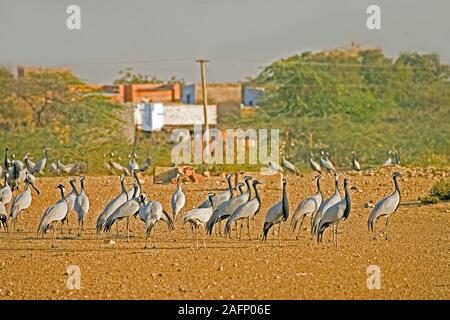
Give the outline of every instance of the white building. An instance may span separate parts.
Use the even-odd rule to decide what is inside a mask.
[[[135,105],[134,120],[134,124],[141,130],[145,132],[161,131],[166,127],[190,127],[196,125],[200,125],[204,124],[203,105],[181,104],[169,104],[165,105],[161,103],[140,103]],[[214,104],[207,107],[208,124],[213,126],[217,124],[217,108]]]

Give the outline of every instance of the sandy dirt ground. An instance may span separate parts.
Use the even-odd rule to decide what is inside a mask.
[[[379,221],[376,241],[367,230],[367,218],[371,209],[363,207],[366,202],[374,202],[392,192],[393,186],[388,169],[372,174],[345,174],[350,178],[352,207],[349,219],[340,225],[339,248],[334,247],[328,229],[320,246],[309,236],[309,219],[304,225],[298,240],[291,234],[288,223],[283,223],[281,247],[270,231],[269,240],[263,244],[258,240],[267,209],[281,198],[281,191],[261,187],[262,201],[261,211],[251,223],[251,241],[244,231],[242,240],[228,239],[214,235],[205,237],[206,248],[195,249],[195,236],[188,225],[183,226],[180,218],[176,222],[176,230],[170,233],[163,222],[156,227],[155,249],[144,249],[144,224],[137,219],[131,219],[131,240],[127,242],[125,236],[125,223],[120,221],[120,234],[111,236],[115,243],[110,245],[110,235],[95,235],[95,221],[105,204],[120,191],[117,177],[87,177],[86,188],[92,206],[85,223],[86,231],[80,239],[75,232],[76,213],[70,212],[71,233],[58,234],[55,248],[51,248],[51,233],[37,239],[36,230],[44,209],[60,198],[56,186],[62,182],[68,186],[67,177],[37,178],[37,185],[43,192],[38,196],[33,193],[33,201],[30,209],[22,213],[14,232],[0,231],[0,299],[450,299],[450,203],[423,206],[416,204],[402,205],[390,219],[389,240],[384,237],[384,219]],[[440,177],[435,174],[400,168],[403,175],[399,180],[402,191],[402,201],[413,201],[426,194],[429,189]],[[199,204],[210,190],[217,191],[226,189],[226,180],[216,177],[201,185],[187,183],[182,186],[187,198],[184,212]],[[288,176],[288,196],[292,215],[300,200],[315,193],[312,173],[302,177]],[[166,210],[170,210],[170,197],[176,185],[153,185],[148,177],[143,185],[144,192],[151,198],[160,201]],[[81,274],[81,290],[67,289],[67,268],[71,265],[79,266]],[[377,265],[381,272],[381,289],[367,289],[367,267]],[[329,176],[322,178],[324,196],[333,194],[333,179]],[[127,178],[127,185],[131,188],[132,178]]]

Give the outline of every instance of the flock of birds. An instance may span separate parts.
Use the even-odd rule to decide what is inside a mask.
[[[108,202],[96,220],[96,233],[108,233],[112,236],[112,229],[116,224],[116,233],[119,234],[118,221],[126,220],[127,241],[129,241],[129,218],[138,216],[145,226],[145,249],[152,234],[154,239],[155,227],[160,220],[165,223],[170,231],[174,231],[176,222],[186,204],[186,197],[182,189],[181,174],[176,175],[177,187],[170,200],[170,214],[159,201],[146,198],[138,175],[145,170],[136,164],[133,168],[122,168],[120,178],[120,193]],[[189,224],[196,237],[196,246],[199,247],[198,238],[201,228],[205,229],[204,234],[212,235],[214,229],[216,234],[231,237],[233,226],[238,240],[242,239],[242,231],[245,222],[247,229],[247,236],[251,240],[250,221],[261,210],[261,195],[257,187],[263,183],[258,180],[253,180],[251,176],[244,176],[243,182],[232,185],[233,173],[228,173],[226,177],[228,189],[220,193],[209,192],[206,198],[198,207],[183,213],[182,224]],[[343,179],[343,197],[339,189],[339,175],[329,158],[328,153],[323,152],[319,163],[314,161],[312,153],[310,160],[312,168],[321,173],[322,168],[329,172],[335,181],[335,192],[328,198],[324,198],[321,189],[322,174],[315,176],[316,194],[300,201],[293,214],[290,223],[293,232],[297,231],[297,240],[301,231],[305,218],[310,218],[310,234],[321,244],[325,230],[331,229],[334,245],[338,246],[338,226],[349,217],[351,210],[351,200],[347,178]],[[7,230],[9,219],[15,231],[18,217],[32,205],[32,189],[39,195],[40,191],[35,185],[36,181],[35,174],[43,173],[48,161],[48,149],[44,149],[44,157],[34,164],[30,163],[28,154],[22,168],[17,160],[8,158],[8,149],[6,149],[4,164],[4,185],[0,190],[0,225]],[[75,178],[68,179],[71,189],[68,194],[63,184],[58,184],[60,199],[45,210],[41,218],[36,235],[43,237],[49,230],[53,230],[52,247],[56,238],[55,234],[58,224],[62,233],[65,223],[70,234],[69,215],[72,210],[76,212],[78,236],[82,236],[84,228],[84,220],[89,212],[90,204],[85,189],[85,177],[81,175],[79,190]],[[267,240],[270,230],[274,231],[278,224],[278,241],[281,246],[281,225],[289,219],[289,209],[287,180],[283,176],[282,183],[281,199],[267,210],[260,238],[262,242]],[[400,201],[400,190],[398,182],[399,173],[395,172],[392,176],[394,185],[393,193],[377,202],[368,218],[368,228],[376,237],[375,224],[380,217],[386,217],[386,240],[389,216],[398,209]],[[134,180],[132,189],[127,189],[125,183],[127,172]],[[353,162],[354,170],[362,169],[353,152]],[[24,185],[23,191],[17,193],[13,198],[13,192],[19,189],[20,184]],[[130,160],[136,162],[136,158],[133,154]],[[395,160],[400,161],[398,151]],[[202,243],[205,247],[205,236]],[[222,221],[226,225],[222,229]],[[237,195],[234,190],[240,190]],[[285,168],[287,163],[283,161]]]

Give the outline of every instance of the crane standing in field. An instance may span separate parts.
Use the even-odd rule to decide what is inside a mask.
[[[335,173],[335,190],[334,194],[322,202],[317,211],[313,220],[312,221],[311,230],[311,234],[316,234],[317,230],[317,228],[323,215],[329,207],[331,207],[342,199],[339,190],[339,175]]]
[[[311,151],[310,156],[310,165],[312,169],[320,174],[321,174],[321,168],[320,164],[315,161],[314,159],[314,155]]]
[[[15,230],[16,223],[21,212],[29,208],[32,201],[32,197],[31,186],[39,196],[40,192],[34,185],[33,182],[28,179],[28,172],[25,182],[25,190],[21,193],[16,196],[12,202],[10,211],[10,215],[12,222],[13,228],[11,229]]]
[[[173,194],[171,198],[171,206],[173,218],[174,223],[175,223],[177,214],[179,213],[184,206],[186,201],[185,196],[182,190],[180,180],[181,176],[182,175],[178,172],[176,176],[177,184],[177,188],[175,192]]]
[[[107,219],[118,207],[124,203],[129,200],[128,195],[128,194],[125,187],[124,182],[125,175],[123,173],[120,177],[121,192],[115,198],[108,202],[102,212],[99,216],[96,223],[96,233],[99,234],[103,229],[105,223]]]
[[[213,200],[211,203],[209,195],[208,195],[207,199],[202,202],[199,206],[198,208],[207,208],[212,206],[212,207],[216,208],[221,204],[224,202],[229,200],[233,195],[233,190],[231,182],[231,179],[233,175],[232,173],[228,173],[226,176],[227,183],[229,188],[225,191],[219,194],[213,196]]]
[[[386,217],[386,232],[385,237],[387,241],[388,237],[387,233],[388,229],[388,223],[390,215],[397,210],[400,203],[401,197],[400,190],[397,179],[400,175],[399,171],[392,174],[394,185],[394,192],[390,195],[384,198],[377,202],[368,218],[368,225],[369,231],[374,232],[374,241],[376,238],[375,226],[377,221],[380,217]]]
[[[12,190],[9,184],[8,180],[9,176],[7,172],[5,174],[4,181],[4,185],[2,189],[0,189],[0,202],[2,202],[6,208],[9,203],[10,203],[13,195]]]
[[[348,189],[348,183],[346,178],[344,178],[344,185],[345,197],[341,200],[326,210],[323,215],[318,226],[317,233],[317,241],[322,242],[323,233],[325,229],[331,226],[335,225],[333,236],[333,240],[336,247],[338,246],[338,226],[341,221],[345,221],[349,216],[351,209],[351,201]]]
[[[77,214],[78,228],[78,236],[80,237],[84,228],[84,219],[87,214],[89,211],[89,200],[86,194],[85,189],[84,180],[85,182],[85,177],[81,175],[80,180],[81,188],[80,193],[78,193],[75,199],[74,208]]]
[[[354,151],[352,151],[352,169],[356,171],[361,171],[361,167],[359,162],[357,158],[356,157],[356,152]]]
[[[172,220],[170,216],[163,208],[160,202],[154,200],[146,202],[146,197],[144,194],[140,194],[140,200],[141,206],[137,213],[141,221],[145,223],[146,229],[146,238],[144,248],[147,249],[147,243],[153,229],[160,220],[164,221],[167,225],[170,231],[174,231],[175,227]],[[155,231],[153,234],[153,238],[155,238]],[[155,248],[155,244],[153,244],[153,248]]]
[[[209,192],[208,195],[209,200],[211,203],[211,207],[195,208],[188,212],[186,214],[183,219],[183,224],[190,223],[192,230],[194,230],[196,234],[196,246],[198,250],[198,233],[200,232],[199,228],[205,225],[209,219],[210,219],[214,209],[214,193]],[[203,244],[206,249],[206,247],[203,235]]]
[[[225,230],[224,231],[225,235],[231,235],[231,228],[233,222],[237,223],[237,221],[241,220],[239,238],[237,239],[241,239],[243,224],[242,220],[246,218],[247,225],[247,229],[249,240],[251,240],[250,231],[250,219],[258,213],[261,205],[261,201],[259,193],[256,186],[262,183],[257,180],[253,180],[252,184],[255,194],[254,198],[250,200],[250,199],[245,203],[236,208],[236,209],[228,220],[225,226]],[[236,232],[237,234],[237,227]]]
[[[261,240],[266,242],[269,230],[275,225],[279,223],[278,237],[280,247],[281,245],[281,223],[288,220],[289,214],[289,205],[287,195],[287,182],[284,177],[282,180],[282,200],[271,207],[267,212],[264,223],[263,230],[263,234]]]
[[[137,198],[139,187],[135,182],[134,187],[134,192],[132,198],[130,199],[119,207],[109,216],[104,225],[103,229],[108,233],[111,229],[113,224],[117,222],[122,219],[126,218],[127,222],[127,242],[129,242],[129,218],[137,214],[141,206],[139,199]]]
[[[30,172],[32,174],[33,174],[37,173],[42,175],[45,168],[46,168],[48,161],[48,150],[49,152],[50,148],[45,148],[44,151],[44,157],[38,160],[33,167]]]
[[[37,231],[37,235],[43,237],[44,235],[50,227],[54,227],[53,228],[52,249],[54,246],[56,228],[56,224],[61,223],[61,230],[63,222],[69,211],[69,205],[64,193],[65,189],[63,184],[59,184],[57,188],[59,188],[61,193],[61,199],[59,200],[53,205],[46,209],[42,217]]]
[[[317,192],[311,197],[307,198],[300,202],[291,220],[292,232],[295,232],[298,222],[301,217],[301,221],[296,238],[298,239],[304,220],[306,216],[311,216],[311,220],[312,222],[316,213],[318,209],[322,203],[323,196],[320,187],[320,182],[321,176],[319,175],[315,177],[315,181],[317,186]]]
[[[287,160],[283,157],[282,160],[282,164],[288,171],[293,173],[298,176],[300,176],[300,173],[297,167],[293,164]]]
[[[0,200],[0,230],[2,226],[6,231],[8,231],[7,214],[5,207],[5,205]]]

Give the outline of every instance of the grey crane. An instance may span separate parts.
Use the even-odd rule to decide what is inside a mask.
[[[58,171],[61,172],[68,174],[72,172],[75,165],[76,164],[70,163],[72,164],[63,164],[59,158],[56,163]]]
[[[338,226],[340,222],[348,219],[351,209],[351,201],[349,192],[348,187],[347,179],[344,177],[344,185],[345,197],[341,200],[332,206],[327,209],[323,215],[318,226],[317,233],[317,241],[322,243],[323,234],[326,229],[330,226],[335,225],[333,236],[333,240],[336,247],[338,246]]]
[[[129,218],[137,214],[141,206],[141,201],[137,198],[139,187],[135,182],[134,187],[134,192],[132,198],[127,201],[117,208],[107,219],[103,227],[103,231],[110,232],[112,225],[122,219],[126,218],[127,222],[127,240],[129,243]]]
[[[328,198],[323,201],[322,202],[317,211],[312,221],[311,230],[311,234],[316,234],[318,226],[323,215],[327,210],[327,209],[335,204],[340,201],[342,200],[341,195],[339,191],[339,175],[335,173],[335,192]]]
[[[181,187],[180,179],[182,175],[178,172],[176,176],[177,184],[177,188],[175,192],[173,194],[171,198],[171,206],[173,218],[174,223],[175,222],[177,214],[181,211],[185,204],[186,199]]]
[[[112,157],[114,157],[114,153],[112,152],[109,153],[110,158],[108,163],[111,168],[118,171],[119,173],[123,173],[128,176],[130,175],[130,171],[126,168],[118,163],[112,160]],[[119,160],[120,162],[120,158],[119,156]]]
[[[28,172],[32,172],[33,169],[35,165],[35,163],[30,160],[31,158],[29,153],[27,153],[24,158],[23,161],[25,164],[25,166],[28,171]]]
[[[281,201],[277,203],[268,209],[265,219],[263,227],[263,233],[260,241],[266,241],[269,231],[274,225],[279,224],[278,237],[280,247],[281,245],[281,222],[287,221],[289,214],[289,205],[287,195],[287,182],[285,178],[282,179],[282,197]]]
[[[245,176],[244,181],[247,187],[247,191],[239,196],[232,198],[218,206],[214,211],[211,217],[206,224],[205,228],[208,234],[212,235],[212,230],[215,224],[230,217],[236,209],[238,207],[248,201],[251,195],[251,190],[249,182],[251,178],[250,176]],[[221,229],[219,229],[219,234],[221,234]]]
[[[140,198],[141,206],[137,213],[141,221],[145,223],[146,229],[146,238],[144,248],[147,249],[147,243],[153,229],[160,220],[164,221],[167,225],[170,231],[174,231],[175,227],[172,220],[170,216],[163,208],[160,202],[153,200],[146,203],[146,196],[141,193]],[[153,234],[153,238],[155,238],[155,231]],[[153,248],[155,248],[155,244],[153,244]]]
[[[84,219],[88,213],[89,211],[90,203],[89,205],[89,200],[86,194],[85,189],[85,177],[81,175],[80,180],[81,189],[80,191],[77,195],[75,200],[74,207],[75,210],[77,214],[78,228],[78,236],[81,236],[84,226]]]
[[[49,167],[50,173],[55,174],[59,176],[60,175],[60,171],[57,164],[53,162],[51,163],[50,163]]]
[[[352,169],[356,171],[361,171],[361,167],[359,162],[356,156],[356,152],[354,151],[352,151]]]
[[[11,168],[10,166],[8,174],[9,180],[9,184],[11,187],[13,191],[18,190],[21,183],[25,181],[27,172],[27,170],[24,166],[23,162],[17,160],[13,160],[12,163]]]
[[[40,192],[35,186],[33,182],[26,178],[25,183],[25,190],[21,193],[17,195],[12,202],[10,213],[11,221],[12,219],[13,230],[15,230],[16,221],[17,221],[19,214],[30,207],[32,201],[32,197],[31,186],[39,196]],[[28,178],[28,172],[27,175]]]
[[[383,166],[390,166],[395,163],[392,162],[394,162],[391,156],[392,155],[392,151],[390,149],[387,154],[388,154],[389,158],[384,161],[382,165]]]
[[[329,198],[325,199],[319,207],[315,216],[312,222],[311,229],[311,234],[316,234],[317,236],[317,229],[322,218],[324,213],[332,206],[342,200],[341,194],[339,192],[339,176],[340,175],[336,174],[334,175],[335,181],[334,186],[335,184],[334,192]]]
[[[293,173],[298,176],[300,176],[300,173],[297,167],[293,164],[287,160],[283,157],[282,160],[282,164],[288,171]]]
[[[394,172],[392,176],[394,184],[394,192],[390,195],[384,198],[377,202],[373,209],[368,218],[368,225],[369,231],[374,232],[374,241],[376,238],[375,227],[377,220],[381,217],[386,217],[386,232],[385,237],[387,241],[388,237],[387,233],[388,229],[388,223],[390,215],[395,212],[398,208],[401,199],[401,195],[399,185],[397,180],[400,175],[400,172]]]
[[[183,219],[183,224],[190,223],[191,227],[195,232],[196,236],[196,246],[198,250],[198,235],[200,227],[205,225],[210,218],[212,214],[214,209],[214,205],[213,201],[214,197],[214,193],[208,193],[208,198],[212,206],[204,208],[195,208],[190,211],[186,213]],[[203,244],[206,249],[206,245],[203,236]]]
[[[300,224],[296,238],[298,239],[305,217],[310,216],[313,222],[314,216],[322,203],[323,198],[320,186],[320,182],[321,176],[317,175],[314,179],[317,187],[317,192],[312,196],[303,200],[298,204],[297,208],[294,213],[291,220],[292,232],[295,232],[297,226],[300,219]]]
[[[401,164],[400,153],[398,149],[397,149],[395,153],[395,158],[393,160],[393,164],[398,165],[400,165]]]
[[[321,155],[320,162],[321,167],[325,168],[327,172],[337,172],[333,164],[329,158],[329,154],[330,153],[321,151]]]
[[[37,236],[43,237],[47,230],[51,227],[53,228],[52,247],[54,247],[55,235],[56,229],[56,225],[61,222],[61,229],[64,222],[63,221],[67,215],[69,210],[69,205],[66,198],[64,193],[65,189],[64,184],[59,184],[57,188],[60,189],[61,195],[61,199],[56,202],[55,204],[47,208],[44,213],[42,217],[39,225],[37,231]]]
[[[320,174],[321,174],[321,168],[320,164],[315,161],[314,159],[314,155],[311,151],[310,156],[310,165],[312,169]]]
[[[66,222],[68,230],[69,235],[71,232],[69,224],[69,213],[74,209],[75,201],[78,195],[78,189],[77,191],[76,180],[73,178],[69,178],[69,182],[72,188],[71,192],[66,196],[66,201],[68,205],[68,211],[67,215],[62,222]],[[61,234],[63,231],[63,225],[61,225]]]
[[[202,202],[198,207],[199,208],[206,208],[211,207],[211,206],[215,208],[232,197],[233,193],[233,187],[232,189],[231,179],[233,175],[232,173],[227,173],[226,178],[228,185],[228,189],[225,191],[219,194],[213,196],[213,202],[211,202],[208,195],[207,199]]]
[[[224,231],[225,235],[231,235],[231,227],[233,223],[237,223],[237,221],[241,220],[239,236],[239,239],[241,239],[243,224],[242,220],[246,218],[247,226],[247,230],[249,239],[251,240],[250,231],[250,219],[258,213],[261,205],[261,201],[259,193],[256,186],[262,183],[257,180],[253,180],[252,184],[255,194],[254,198],[250,199],[245,203],[236,208],[236,209],[228,220],[225,226],[225,230]],[[237,227],[236,230],[237,233]]]
[[[137,183],[138,189],[137,196],[135,197],[139,197],[139,196],[142,191],[142,186],[140,180],[137,173],[141,171],[138,169],[134,169],[131,174],[135,180],[136,185]],[[128,199],[131,199],[133,195],[134,189],[135,188],[132,188],[127,191]]]
[[[8,230],[8,225],[7,220],[8,220],[7,216],[7,212],[6,211],[5,206],[1,200],[0,203],[0,230],[2,226],[7,232]]]
[[[48,148],[44,148],[44,157],[38,160],[30,172],[32,174],[38,173],[42,175],[43,174],[43,170],[46,168],[48,160],[48,151],[52,149]]]
[[[269,167],[265,168],[266,174],[273,174],[277,172],[284,174],[284,169],[277,163],[271,160],[268,162],[268,166]]]
[[[124,203],[128,201],[131,196],[129,198],[127,192],[125,188],[124,181],[125,176],[123,173],[120,177],[121,192],[115,198],[108,202],[103,210],[99,216],[96,223],[96,231],[98,235],[103,229],[105,223],[109,216],[119,207]]]
[[[9,175],[8,173],[5,173],[4,180],[4,185],[0,191],[0,202],[1,202],[6,206],[11,202],[13,194],[10,186],[8,181]]]

